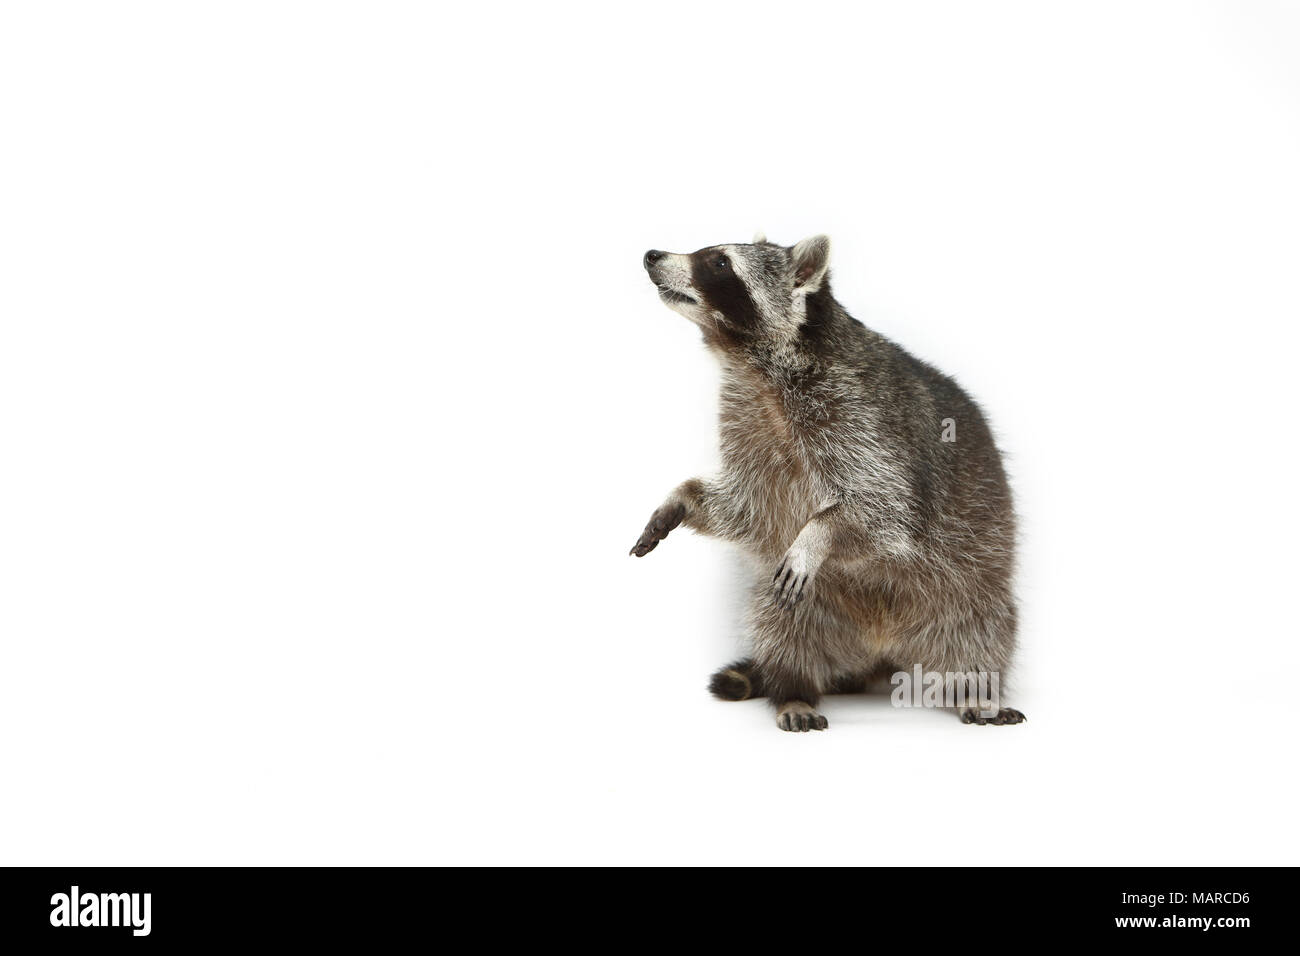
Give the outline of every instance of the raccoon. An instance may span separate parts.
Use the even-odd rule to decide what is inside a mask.
[[[967,724],[1014,724],[1025,720],[1022,712],[998,705],[973,706],[975,675],[1003,675],[1016,652],[1017,610],[1013,592],[1015,525],[1012,497],[998,450],[981,409],[953,380],[852,318],[831,294],[828,237],[818,235],[786,248],[759,236],[750,244],[716,245],[686,255],[649,250],[642,261],[664,304],[694,323],[721,365],[720,436],[723,466],[720,476],[685,480],[655,511],[630,553],[644,558],[679,525],[737,543],[749,560],[748,626],[751,655],[714,673],[709,689],[725,701],[767,696],[783,731],[825,730],[829,724],[817,709],[822,694],[862,690],[873,677],[900,671],[942,675],[946,701]]]

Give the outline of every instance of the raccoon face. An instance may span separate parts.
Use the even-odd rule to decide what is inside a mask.
[[[790,247],[776,245],[759,236],[753,243],[711,246],[689,254],[674,254],[652,249],[644,255],[643,263],[663,302],[701,327],[707,336],[723,341],[748,342],[760,340],[786,340],[796,334],[805,317],[807,297],[828,286],[829,239],[819,235]]]

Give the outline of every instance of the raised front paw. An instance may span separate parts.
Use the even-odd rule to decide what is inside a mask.
[[[773,577],[773,599],[777,606],[786,609],[793,609],[811,590],[815,571],[803,549],[791,548],[780,561]]]
[[[960,717],[963,723],[985,725],[1004,725],[1017,724],[1025,721],[1027,717],[1021,712],[1011,708],[1000,708],[994,715],[974,708],[966,708],[961,711]]]
[[[638,557],[644,556],[654,549],[683,519],[685,515],[684,505],[673,503],[663,505],[654,512],[640,537],[629,553]]]

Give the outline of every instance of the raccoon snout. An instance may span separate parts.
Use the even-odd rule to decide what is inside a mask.
[[[653,249],[646,252],[643,258],[644,267],[648,270],[665,257],[667,253],[663,251]]]

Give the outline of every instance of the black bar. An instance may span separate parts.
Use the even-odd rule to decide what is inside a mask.
[[[62,868],[6,869],[0,905],[0,939],[44,946],[61,944],[153,946],[303,942],[397,945],[415,938],[447,943],[469,931],[484,946],[519,934],[533,945],[595,941],[617,926],[608,946],[696,936],[701,927],[743,946],[828,946],[838,933],[862,934],[863,946],[891,940],[980,949],[1008,939],[1193,943],[1230,946],[1287,929],[1294,869],[1156,868],[860,868],[608,871],[519,869],[199,868]],[[76,922],[117,922],[120,926],[70,925],[73,886],[80,904]]]

